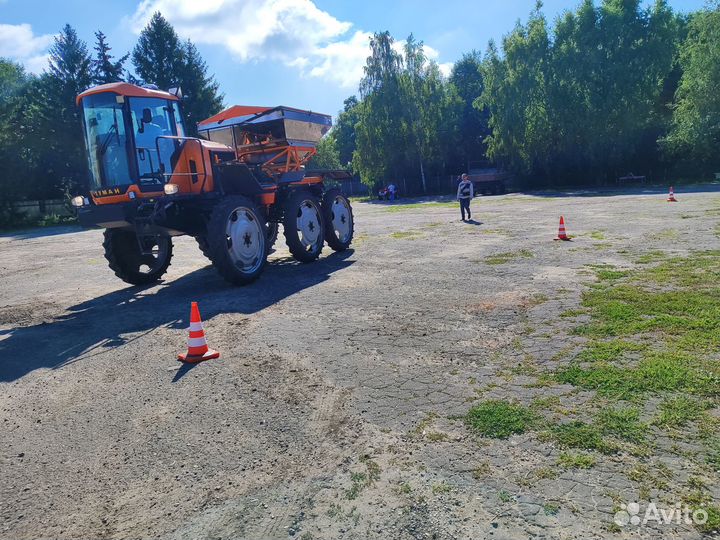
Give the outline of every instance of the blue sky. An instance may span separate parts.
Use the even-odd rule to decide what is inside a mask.
[[[46,53],[54,34],[67,22],[74,26],[84,40],[93,42],[93,32],[99,29],[106,33],[115,54],[122,55],[133,47],[139,31],[152,13],[158,9],[171,21],[181,35],[195,42],[219,82],[227,104],[286,105],[336,114],[345,98],[355,93],[367,50],[367,37],[370,32],[389,30],[396,39],[402,40],[412,33],[426,44],[429,53],[446,71],[463,53],[473,49],[484,50],[490,38],[499,39],[510,30],[518,19],[525,19],[534,6],[534,0],[477,1],[379,0],[350,1],[338,0],[129,0],[98,1],[66,0],[51,2],[46,0],[0,0],[0,55],[22,62],[31,71],[40,72],[46,64]],[[545,0],[543,12],[551,20],[564,10],[574,8],[579,1]],[[701,8],[704,0],[670,0],[670,6],[679,11],[686,12]]]

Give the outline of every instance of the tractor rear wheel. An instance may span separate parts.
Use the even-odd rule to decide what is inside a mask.
[[[304,189],[291,194],[285,202],[283,212],[283,228],[287,246],[295,259],[301,262],[311,262],[318,258],[322,250],[324,242],[324,227],[322,211],[317,197]]]
[[[325,235],[328,246],[335,251],[344,251],[349,247],[352,241],[354,232],[354,219],[352,209],[349,200],[343,195],[339,189],[330,189],[324,195],[322,201],[322,207],[325,224]]]
[[[267,249],[269,253],[272,250],[274,245],[277,240],[279,229],[279,223],[269,222],[266,224],[267,232]]]
[[[143,239],[145,250],[152,252],[144,255],[141,251],[136,234],[132,231],[113,229],[106,229],[104,233],[104,254],[110,267],[119,278],[128,283],[135,285],[145,285],[159,280],[166,272],[170,264],[172,256],[172,243],[171,238],[166,236],[148,237]]]
[[[236,285],[245,285],[257,279],[265,265],[267,257],[267,234],[264,218],[253,201],[243,196],[229,196],[217,204],[211,215],[207,229],[207,238],[210,258],[220,275],[227,281]]]

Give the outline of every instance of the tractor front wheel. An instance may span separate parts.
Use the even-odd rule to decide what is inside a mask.
[[[326,241],[330,248],[336,251],[344,251],[349,247],[352,241],[354,232],[354,219],[352,209],[349,200],[343,195],[339,189],[331,189],[324,194],[322,201],[322,207],[325,224],[325,233]]]
[[[318,258],[322,250],[325,239],[323,217],[318,198],[304,189],[291,194],[285,202],[283,212],[283,228],[287,246],[295,259],[301,262],[311,262]]]
[[[267,257],[267,233],[264,218],[253,201],[243,196],[229,196],[217,204],[212,213],[207,228],[207,240],[209,257],[220,274],[226,281],[236,285],[245,285],[257,279],[265,265]]]
[[[172,241],[168,236],[147,237],[142,239],[144,249],[141,251],[137,236],[133,231],[114,229],[107,229],[104,233],[104,253],[110,267],[119,278],[128,283],[135,285],[143,285],[152,283],[159,280],[166,272],[170,264],[172,256]]]

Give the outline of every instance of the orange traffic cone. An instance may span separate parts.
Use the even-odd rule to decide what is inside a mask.
[[[217,358],[221,355],[219,352],[208,348],[200,315],[197,302],[191,302],[191,309],[188,343],[188,353],[178,355],[178,360],[188,363],[196,363],[207,360]]]
[[[669,195],[667,201],[668,202],[678,202],[674,195],[674,190],[672,186],[671,186],[669,191]]]
[[[566,232],[564,218],[562,215],[560,218],[558,236],[558,237],[554,239],[557,240],[570,241],[571,239],[567,234]]]

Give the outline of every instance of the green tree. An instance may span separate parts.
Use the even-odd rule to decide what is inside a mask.
[[[95,32],[96,42],[94,49],[96,52],[92,64],[92,78],[94,84],[103,84],[124,81],[124,70],[123,66],[129,57],[129,53],[121,57],[117,60],[110,54],[111,48],[107,42],[105,34],[101,31]]]
[[[320,140],[317,146],[317,154],[313,156],[309,164],[309,169],[338,169],[342,168],[336,144],[335,129],[333,129],[325,136]]]
[[[469,162],[485,160],[486,150],[485,140],[490,134],[489,125],[489,110],[484,107],[477,108],[472,105],[476,99],[482,95],[484,88],[484,82],[482,72],[482,59],[480,53],[474,50],[469,53],[465,54],[453,66],[449,79],[449,91],[458,97],[455,101],[451,95],[451,106],[457,107],[454,113],[456,131],[447,132],[448,142],[452,144],[448,149],[448,159],[452,163],[456,173],[465,169]]]
[[[664,144],[670,154],[686,162],[697,161],[702,172],[717,172],[720,167],[720,2],[693,15],[689,23],[687,39],[681,44],[680,61],[683,70],[677,94],[677,101],[673,112],[672,127]]]
[[[137,75],[143,82],[155,85],[162,89],[167,89],[178,86],[180,81],[179,77],[183,62],[183,54],[180,39],[172,26],[160,13],[156,11],[147,25],[141,32],[138,41],[131,54],[133,66]]]
[[[207,63],[203,60],[194,44],[188,40],[182,44],[182,61],[179,68],[178,79],[185,97],[183,104],[187,128],[190,134],[195,135],[197,123],[221,111],[223,107],[223,96],[219,91],[219,86],[213,76],[208,75]]]
[[[220,111],[223,106],[223,96],[219,92],[219,87],[215,79],[207,74],[207,66],[194,44],[189,41],[181,42],[173,27],[158,11],[152,17],[148,25],[144,28],[132,53],[132,61],[138,76],[146,83],[153,84],[164,90],[174,87],[181,87],[186,98],[183,103],[186,119],[186,126],[190,135],[196,135],[198,122]]]
[[[65,192],[78,192],[86,187],[87,168],[79,109],[76,105],[76,96],[92,85],[92,61],[85,42],[79,39],[75,30],[69,25],[64,26],[50,50],[49,69],[34,82],[28,93],[28,101],[24,113],[19,120],[22,124],[21,133],[26,147],[35,155],[36,169],[34,175],[34,196],[40,198],[57,196]]]
[[[356,146],[356,136],[355,129],[359,119],[359,102],[355,96],[351,96],[344,101],[343,109],[338,116],[334,129],[338,158],[342,167],[347,167],[351,163]]]
[[[11,225],[15,216],[11,206],[12,202],[21,198],[27,182],[19,181],[23,178],[22,173],[26,173],[26,167],[22,161],[25,157],[17,129],[19,125],[16,121],[20,115],[23,108],[23,90],[30,79],[21,65],[7,59],[0,58],[0,191],[4,195],[0,200],[0,226]]]
[[[360,174],[361,179],[369,188],[385,181],[391,177],[398,179],[404,171],[403,167],[406,131],[402,121],[402,105],[400,97],[400,76],[402,65],[402,57],[393,49],[394,41],[389,32],[375,33],[370,40],[371,53],[364,68],[364,76],[360,84],[361,104],[356,106],[359,119],[355,127],[356,150],[353,155],[353,170]]]

